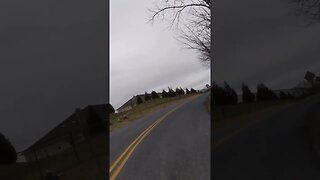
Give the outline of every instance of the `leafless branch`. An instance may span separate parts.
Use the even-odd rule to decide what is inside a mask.
[[[179,36],[178,40],[188,49],[196,50],[199,54],[199,58],[202,62],[209,63],[211,60],[211,15],[210,11],[211,5],[212,0],[160,0],[160,3],[156,4],[154,9],[148,11],[152,13],[149,20],[152,23],[156,21],[156,18],[160,18],[161,21],[165,20],[169,22],[170,28],[174,27],[178,30]]]

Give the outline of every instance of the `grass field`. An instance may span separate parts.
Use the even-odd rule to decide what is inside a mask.
[[[272,101],[267,101],[248,103],[239,103],[234,105],[218,106],[213,106],[212,111],[212,120],[217,121],[222,121],[227,119],[245,115],[263,110],[274,107],[275,106],[282,105],[290,103],[297,101],[298,100],[276,100]]]
[[[62,175],[58,180],[97,180],[106,178],[108,169],[108,143],[107,145],[108,132],[104,132],[75,145],[75,149],[71,148],[64,151],[57,155],[51,156],[43,160],[39,160],[39,162],[17,163],[9,165],[0,165],[0,180],[42,180],[41,176],[45,176],[45,172],[49,170],[53,171]],[[147,102],[135,107],[129,111],[124,113],[112,114],[111,117],[111,124],[110,129],[117,128],[153,112],[163,107],[170,105],[193,95],[184,95],[171,98],[158,99]],[[126,120],[121,119],[124,115],[128,116]]]
[[[36,162],[22,163],[17,163],[9,165],[4,165],[0,166],[0,179],[7,180],[41,180],[41,174],[44,175],[47,170],[51,170],[63,174],[58,180],[65,180],[69,179],[80,180],[101,180],[105,179],[107,175],[108,165],[108,145],[107,143],[108,133],[104,132],[82,142],[76,145],[75,148],[77,155],[77,157],[73,149],[68,149],[58,155],[52,156],[44,160],[40,160],[38,164]]]
[[[309,111],[305,118],[306,120],[306,131],[308,139],[314,150],[316,155],[317,159],[320,160],[320,113],[318,110],[318,108],[317,108]],[[316,105],[319,107],[319,104]]]
[[[110,116],[110,126],[109,124],[110,131],[123,126],[135,120],[145,116],[162,108],[172,104],[176,103],[180,100],[190,97],[197,94],[186,94],[188,95],[184,95],[168,98],[161,98],[149,101],[134,107],[132,109],[125,112],[118,113],[112,114]]]

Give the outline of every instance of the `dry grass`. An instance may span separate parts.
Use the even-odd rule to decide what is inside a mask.
[[[279,105],[288,104],[286,103],[295,102],[291,100],[276,100],[274,101],[268,101],[249,103],[241,103],[233,105],[219,106],[215,106],[213,107],[213,111],[214,121],[218,121],[234,117],[250,113],[255,112],[266,109],[267,108]]]
[[[315,128],[314,133],[314,147],[317,154],[317,157],[320,158],[320,118],[319,116],[316,120],[316,122],[314,124],[315,127],[314,130]]]
[[[80,180],[82,179],[93,180],[105,179],[107,175],[108,146],[107,142],[108,134],[109,133],[105,132],[94,136],[94,137],[76,145],[76,149],[80,161],[78,161],[73,150],[71,149],[66,150],[62,153],[51,157],[47,159],[39,161],[42,173],[44,174],[45,170],[52,170],[56,172],[63,174],[59,179],[63,179]],[[27,163],[16,163],[11,165],[1,166],[0,179],[21,180],[41,180],[41,174],[39,168],[35,162],[31,162]]]
[[[32,163],[14,163],[16,164],[4,165],[0,165],[0,179],[20,180],[29,180],[36,179],[34,180],[40,179],[40,174],[33,170],[36,169],[36,164]]]
[[[320,158],[320,112],[316,110],[318,109],[317,107],[317,109],[312,111],[308,113],[306,118],[307,120],[307,129],[308,137],[313,149],[315,150],[316,155],[319,160]]]
[[[154,112],[162,108],[178,102],[183,99],[196,95],[197,94],[187,94],[189,95],[175,96],[177,97],[167,98],[161,98],[149,101],[134,107],[132,109],[125,112],[112,114],[110,116],[110,126],[109,124],[110,131],[112,131],[117,128],[122,127],[137,119],[141,118]],[[126,118],[123,117],[125,116]]]
[[[219,129],[238,122],[241,120],[241,123],[246,123],[244,122],[248,120],[247,116],[248,117],[257,113],[262,113],[271,111],[275,109],[284,107],[293,103],[297,101],[295,100],[277,100],[277,101],[246,103],[241,103],[234,105],[218,107],[214,107],[212,108],[213,112],[212,113],[213,121],[215,129]]]

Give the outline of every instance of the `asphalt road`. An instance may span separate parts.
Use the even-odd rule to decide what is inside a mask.
[[[129,180],[210,180],[210,114],[205,104],[209,94],[207,93],[182,102],[162,109],[148,116],[138,120],[123,128],[113,131],[110,135],[110,169],[113,169],[110,173],[110,179]]]
[[[246,123],[238,123],[222,129],[214,129],[213,134],[213,167],[213,179],[218,180],[271,180],[275,179],[296,180],[320,180],[320,160],[316,158],[308,133],[308,116],[311,112],[320,111],[320,94],[300,101],[296,103],[261,113],[259,113],[246,117]]]

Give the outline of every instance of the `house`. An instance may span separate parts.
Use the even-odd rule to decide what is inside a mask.
[[[82,109],[77,108],[75,112],[66,119],[33,144],[28,148],[22,152],[26,160],[27,161],[31,161],[37,159],[35,158],[41,159],[50,157],[50,156],[58,154],[64,150],[71,148],[73,144],[78,143],[93,135],[98,132],[105,131],[107,128],[107,113],[110,108],[107,104],[102,104],[100,105],[90,105]]]
[[[121,113],[119,112],[124,112],[129,110],[131,109],[138,104],[137,100],[139,96],[144,103],[145,101],[144,94],[140,94],[135,96],[134,96],[121,106],[117,109],[118,112]]]
[[[206,84],[206,86],[198,91],[202,92],[200,93],[205,93],[209,91],[210,91],[211,88],[210,85]]]
[[[135,96],[134,96],[121,106],[117,109],[118,113],[127,111],[131,109],[138,104],[137,100],[139,96],[144,103],[145,101],[145,94],[139,94]],[[159,98],[162,98],[162,93],[157,93],[159,96]]]

